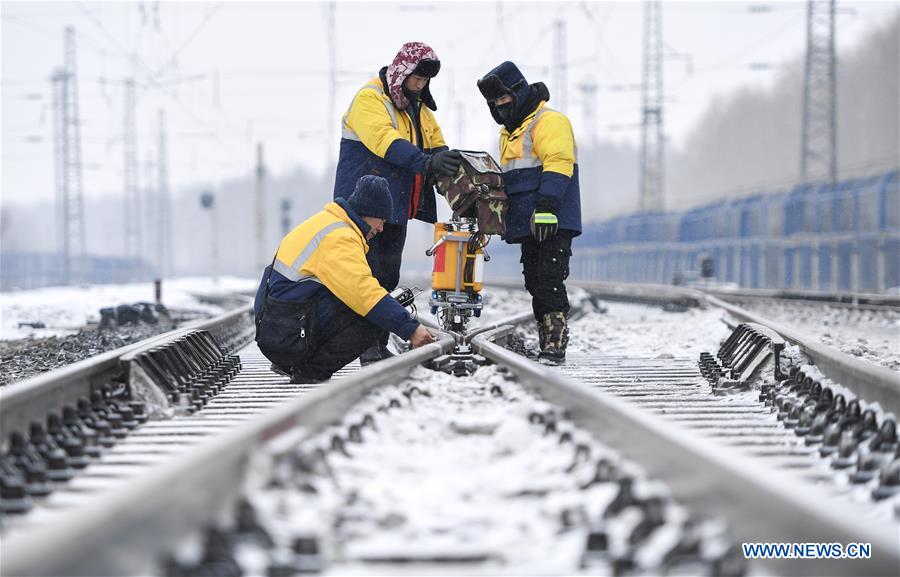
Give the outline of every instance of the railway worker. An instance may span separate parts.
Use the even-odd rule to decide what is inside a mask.
[[[541,361],[550,364],[564,363],[568,338],[567,316],[569,305],[564,281],[568,278],[572,239],[581,233],[581,210],[576,146],[570,121],[566,116],[548,106],[549,92],[543,82],[529,84],[514,62],[505,61],[476,82],[494,119],[501,126],[499,150],[504,183],[509,199],[506,242],[521,245],[521,259],[526,288],[532,297],[533,313],[538,325]]]
[[[436,203],[433,185],[435,175],[456,173],[461,161],[459,152],[448,150],[439,126],[433,114],[436,106],[430,91],[430,82],[440,71],[440,62],[434,51],[425,43],[409,41],[402,46],[389,66],[384,67],[356,93],[342,120],[342,134],[333,198],[349,198],[359,177],[365,174],[380,175],[388,180],[394,209],[385,219],[383,231],[370,244],[367,258],[376,279],[389,292],[399,284],[402,253],[406,238],[408,220],[416,219],[433,224],[436,220]],[[361,364],[366,364],[391,356],[386,346],[389,335],[384,331],[360,357]]]
[[[272,370],[291,377],[291,383],[308,383],[326,380],[335,372],[359,356],[376,338],[381,331],[390,331],[409,341],[414,348],[432,342],[433,335],[413,318],[375,279],[366,260],[370,244],[391,216],[393,207],[388,181],[381,177],[367,175],[360,177],[349,199],[339,198],[289,232],[281,241],[272,264],[266,268],[256,296],[257,342],[261,351],[272,363]]]

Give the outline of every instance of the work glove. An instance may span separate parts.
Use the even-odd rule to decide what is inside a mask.
[[[452,176],[456,174],[462,162],[462,157],[457,150],[448,150],[435,153],[429,159],[426,166],[426,172],[438,176],[442,175],[447,176]]]
[[[539,202],[533,212],[530,222],[531,233],[538,242],[543,242],[555,236],[558,231],[558,220],[554,210],[549,204]]]

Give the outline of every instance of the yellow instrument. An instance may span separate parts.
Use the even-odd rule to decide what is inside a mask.
[[[485,253],[486,237],[477,231],[477,225],[474,218],[456,218],[449,222],[435,223],[434,244],[425,254],[433,257],[431,312],[437,316],[442,328],[463,332],[466,323],[471,316],[479,317],[482,307],[482,298],[480,294],[483,284],[483,265],[490,257]]]

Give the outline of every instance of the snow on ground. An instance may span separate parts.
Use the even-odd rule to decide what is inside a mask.
[[[0,293],[0,339],[4,340],[34,337],[60,336],[75,333],[86,324],[99,321],[101,308],[133,303],[154,301],[154,283],[134,283],[118,285],[90,285],[67,287],[51,287],[32,290]],[[237,292],[255,292],[258,285],[258,279],[223,277],[216,281],[211,278],[192,277],[167,280],[162,283],[162,303],[169,309],[187,309],[211,315],[223,312],[223,307],[212,302],[205,302],[204,296],[227,295]],[[47,328],[39,329],[18,325],[33,322],[43,322]]]
[[[715,352],[721,343],[731,332],[723,321],[725,314],[721,309],[691,308],[684,312],[665,312],[659,307],[616,302],[603,302],[608,310],[604,313],[593,310],[571,324],[568,352],[575,355],[681,358],[698,359],[701,352]]]
[[[771,302],[743,302],[739,305],[771,320],[788,325],[819,340],[824,345],[835,348],[864,361],[883,366],[893,370],[900,370],[900,313],[889,311],[854,310],[848,308],[790,302],[775,301]]]
[[[568,291],[571,308],[581,307],[583,314],[574,316],[569,323],[570,336],[567,351],[570,355],[653,357],[699,358],[701,352],[714,352],[731,332],[723,321],[727,314],[723,310],[712,308],[691,308],[684,312],[664,312],[661,307],[628,303],[599,301],[596,307],[585,290],[569,286]],[[473,320],[470,328],[478,326],[479,322],[492,322],[523,312],[531,312],[531,299],[527,292],[494,288],[483,291],[485,306],[481,319]],[[537,334],[536,323],[524,323],[518,332],[528,348],[537,349]]]
[[[717,308],[691,308],[684,312],[663,312],[660,308],[645,305],[603,301],[599,303],[606,311],[599,310],[590,303],[586,291],[573,287],[568,288],[571,306],[583,304],[586,314],[570,321],[569,354],[585,354],[609,356],[621,356],[698,358],[701,352],[715,352],[730,332],[723,320],[729,316]],[[900,314],[891,311],[877,312],[795,303],[772,302],[768,303],[743,303],[739,305],[768,319],[791,326],[820,340],[823,344],[866,361],[900,371]],[[485,305],[481,319],[473,319],[469,328],[531,310],[531,297],[523,290],[487,288],[483,291]],[[517,332],[531,349],[537,347],[536,326],[532,323],[527,323]],[[427,299],[420,309],[427,312]]]
[[[590,525],[600,518],[620,489],[615,481],[590,484],[598,457],[605,456],[635,477],[636,494],[657,495],[667,501],[668,519],[675,524],[684,514],[667,499],[668,491],[658,483],[645,481],[635,466],[621,463],[618,457],[568,421],[563,422],[577,442],[589,448],[590,458],[579,459],[572,443],[561,443],[557,434],[545,434],[543,426],[528,422],[532,413],[546,414],[552,407],[506,377],[496,366],[487,366],[468,377],[455,378],[417,367],[409,380],[423,392],[406,397],[406,386],[387,386],[364,400],[344,419],[344,426],[325,431],[297,449],[305,473],[276,466],[276,482],[249,496],[277,543],[290,544],[297,535],[319,534],[327,559],[337,564],[327,568],[330,574],[416,573],[422,570],[414,564],[438,559],[459,561],[465,573],[514,574],[580,574],[579,564]],[[628,549],[627,539],[641,515],[632,510],[607,519],[610,553],[618,557]],[[362,428],[363,443],[346,443],[347,456],[331,449],[333,435],[345,436],[348,424],[361,422],[366,414],[374,416],[375,428]],[[311,467],[317,447],[326,450],[327,460]],[[651,572],[659,554],[641,549]],[[378,410],[393,399],[400,405],[386,412]],[[592,567],[594,573],[610,574],[610,566]],[[245,572],[261,571],[265,567],[244,567]]]

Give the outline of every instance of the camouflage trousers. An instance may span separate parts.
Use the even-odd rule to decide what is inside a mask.
[[[521,260],[526,289],[531,294],[533,312],[536,320],[540,322],[546,313],[557,312],[569,313],[569,303],[564,282],[569,276],[569,263],[571,255],[572,231],[562,230],[554,237],[539,244],[533,237],[526,237],[521,244]]]

